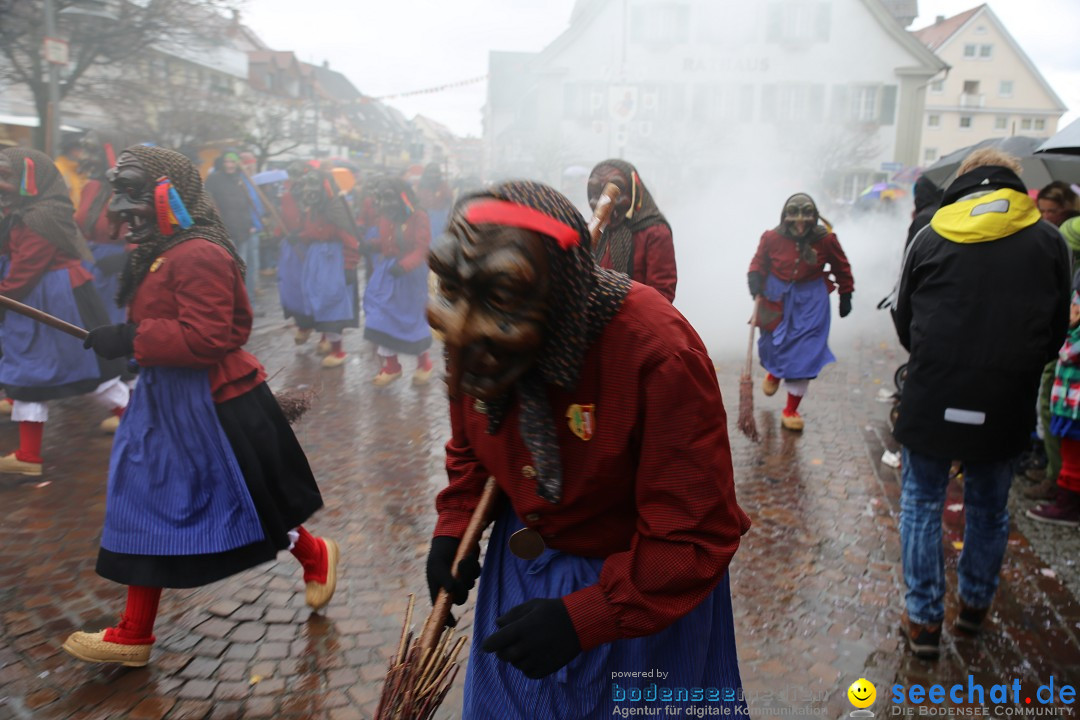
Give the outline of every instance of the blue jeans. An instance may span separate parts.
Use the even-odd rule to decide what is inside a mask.
[[[945,589],[942,520],[951,461],[921,455],[904,448],[902,460],[902,482],[900,528],[904,578],[907,586],[906,607],[910,619],[915,623],[937,625],[943,621]],[[963,546],[958,565],[958,588],[960,597],[966,605],[976,608],[989,608],[998,585],[1000,570],[1007,544],[1009,529],[1007,502],[1016,459],[994,462],[964,464],[964,502],[965,524]]]

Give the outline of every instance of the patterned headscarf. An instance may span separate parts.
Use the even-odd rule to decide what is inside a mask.
[[[175,151],[164,148],[135,145],[124,150],[135,156],[153,181],[166,177],[178,193],[192,220],[192,225],[185,229],[177,227],[172,235],[165,235],[156,229],[153,235],[132,251],[121,278],[117,301],[120,306],[126,306],[131,300],[154,261],[167,250],[191,239],[203,238],[227,250],[244,274],[244,264],[233,245],[212,201],[205,191],[198,171],[189,159]]]
[[[12,147],[1,151],[13,168],[22,190],[12,213],[11,224],[21,223],[69,256],[89,261],[93,259],[85,240],[79,232],[74,221],[74,207],[70,199],[69,191],[59,171],[49,156],[39,151],[18,147]],[[9,238],[5,237],[2,242],[6,244]]]
[[[604,167],[614,168],[623,174],[630,184],[631,205],[626,218],[617,225],[609,224],[601,236],[593,253],[595,260],[599,263],[609,248],[612,268],[629,276],[633,274],[633,234],[657,224],[670,225],[659,209],[650,193],[641,181],[635,167],[628,162],[618,159],[609,159],[595,165],[591,175]]]
[[[585,221],[567,198],[549,187],[532,181],[512,181],[463,199],[455,207],[455,216],[465,211],[476,199],[491,198],[533,209],[578,232],[577,242],[564,249],[553,237],[543,235],[551,273],[551,312],[548,317],[546,339],[536,363],[515,385],[521,410],[520,433],[537,469],[538,495],[551,503],[558,503],[562,496],[562,472],[559,448],[547,393],[550,384],[569,391],[577,385],[585,354],[620,308],[631,286],[630,280],[624,275],[597,267],[590,252],[590,239]],[[488,433],[495,433],[500,426],[512,398],[507,397],[488,405]]]
[[[300,201],[299,193],[304,189],[306,183],[317,180],[321,185],[326,197],[318,207],[318,211],[322,216],[323,220],[352,235],[357,235],[358,231],[345,199],[341,197],[340,190],[330,171],[319,167],[312,167],[306,164],[295,164],[290,171],[290,175],[298,175],[290,184],[290,190],[297,202],[298,209],[306,207]]]

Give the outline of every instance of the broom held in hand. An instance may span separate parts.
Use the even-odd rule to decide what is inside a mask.
[[[479,545],[483,532],[492,519],[495,504],[498,494],[498,487],[494,477],[489,477],[486,483],[478,504],[474,510],[464,534],[461,539],[453,563],[453,576],[457,578],[457,567],[461,560],[470,555],[479,555],[480,550]],[[420,639],[420,651],[433,650],[437,644],[451,612],[452,599],[446,590],[442,588],[437,595],[432,611],[425,624]]]
[[[88,331],[42,311],[0,294],[0,306],[9,311],[14,312],[83,340],[89,335]]]

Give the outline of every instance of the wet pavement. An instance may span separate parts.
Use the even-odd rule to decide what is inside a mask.
[[[441,386],[412,387],[410,357],[403,380],[381,390],[370,385],[379,363],[355,331],[345,339],[352,356],[342,369],[323,370],[312,343],[295,348],[289,326],[271,312],[259,319],[250,346],[266,366],[275,390],[308,386],[318,392],[314,406],[297,428],[328,504],[308,525],[312,532],[337,539],[344,550],[337,596],[323,614],[305,609],[300,569],[290,555],[220,583],[190,591],[164,592],[152,665],[143,669],[102,668],[75,661],[59,649],[64,636],[76,629],[100,629],[117,621],[124,590],[96,576],[93,569],[102,519],[110,439],[96,429],[104,413],[84,399],[56,403],[45,437],[46,471],[42,479],[0,475],[0,501],[5,509],[0,557],[0,719],[83,719],[370,718],[410,592],[425,592],[423,564],[434,519],[433,497],[444,482],[441,447],[449,431]],[[997,683],[1019,679],[1028,694],[1052,675],[1058,685],[1080,678],[1080,606],[1074,597],[1077,532],[1032,530],[1027,522],[1015,522],[999,592],[983,638],[958,640],[953,634],[955,567],[962,525],[959,482],[952,485],[946,520],[946,551],[950,588],[943,656],[937,664],[916,660],[902,647],[897,628],[902,602],[898,530],[899,473],[879,462],[884,450],[895,450],[886,421],[888,406],[874,400],[902,359],[886,325],[833,346],[841,361],[825,371],[802,406],[808,427],[802,436],[779,430],[780,397],[755,396],[761,444],[732,435],[738,499],[755,522],[731,568],[741,671],[754,716],[788,714],[836,718],[851,712],[845,689],[861,676],[878,686],[877,714],[891,714],[889,688],[896,683]],[[737,412],[739,358],[722,358],[718,370],[732,420]],[[16,427],[0,425],[0,451],[7,452],[17,443]],[[438,717],[458,717],[461,679]],[[266,286],[263,305],[272,305],[272,286]]]

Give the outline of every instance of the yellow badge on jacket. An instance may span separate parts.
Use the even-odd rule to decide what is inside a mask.
[[[593,437],[595,430],[595,404],[582,405],[578,404],[571,404],[566,413],[570,430],[578,437],[584,441],[588,441]]]
[[[159,257],[154,260],[149,269],[150,273],[156,272],[165,262],[167,258]]]

